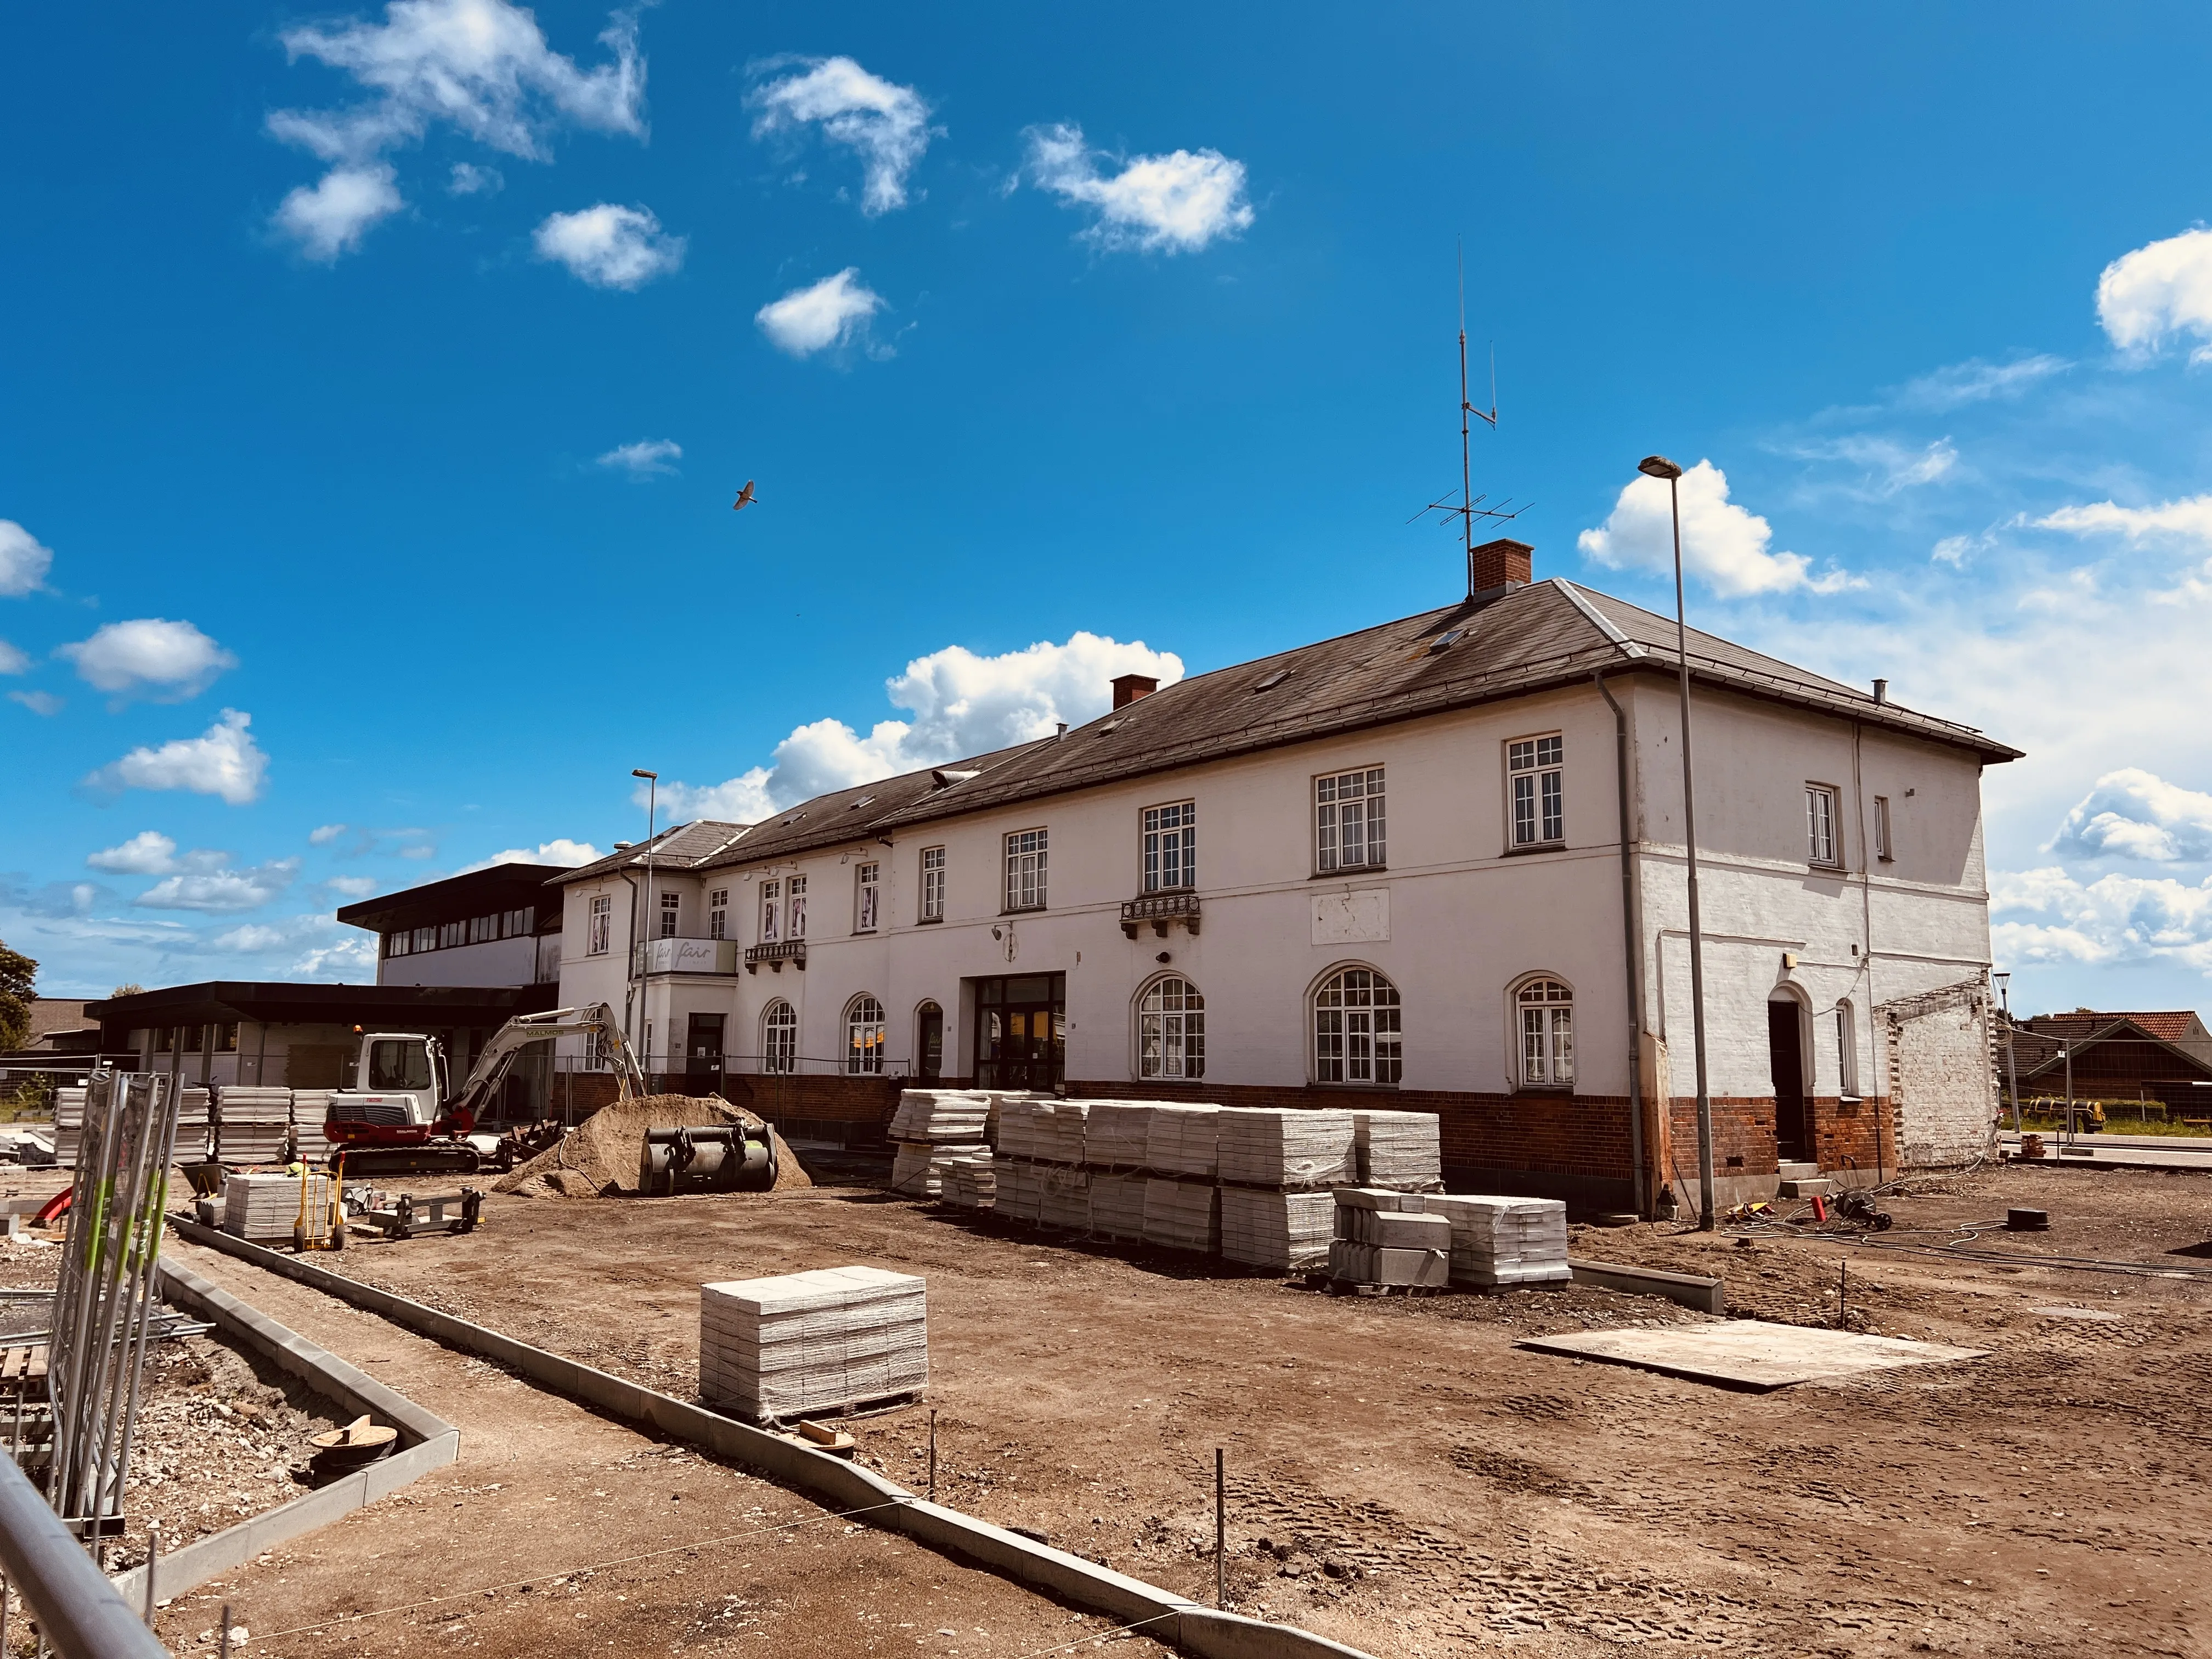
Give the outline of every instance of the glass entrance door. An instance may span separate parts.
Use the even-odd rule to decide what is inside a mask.
[[[720,1089],[724,1068],[724,1014],[695,1012],[689,1014],[686,1044],[686,1070],[689,1076],[702,1080],[714,1090]]]
[[[1064,1074],[1066,975],[1056,973],[988,978],[975,981],[977,1080],[980,1086],[1050,1091],[1060,1085]]]

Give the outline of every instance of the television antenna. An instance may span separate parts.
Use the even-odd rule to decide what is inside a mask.
[[[1531,507],[1531,502],[1506,512],[1512,498],[1504,498],[1495,509],[1483,506],[1488,495],[1476,495],[1471,490],[1471,417],[1483,420],[1495,431],[1498,423],[1494,342],[1490,348],[1491,406],[1487,412],[1472,404],[1468,392],[1468,345],[1465,317],[1464,243],[1459,248],[1459,299],[1460,326],[1458,338],[1461,392],[1462,471],[1462,500],[1453,504],[1447,496],[1434,501],[1407,522],[1411,523],[1432,512],[1441,513],[1447,521],[1455,516],[1462,520],[1466,551],[1471,556],[1474,545],[1473,533],[1475,520],[1510,521]]]

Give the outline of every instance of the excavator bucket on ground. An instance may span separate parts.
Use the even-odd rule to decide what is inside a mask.
[[[640,1190],[645,1196],[722,1191],[765,1191],[774,1187],[777,1176],[777,1159],[773,1135],[766,1127],[747,1124],[649,1127],[641,1146]]]

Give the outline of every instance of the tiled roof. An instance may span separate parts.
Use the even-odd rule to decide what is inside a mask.
[[[1677,673],[1674,623],[1628,604],[1554,578],[1185,679],[1065,734],[820,796],[747,830],[730,824],[723,844],[696,855],[685,867],[704,869],[770,860],[916,823],[1579,683],[1600,671]],[[1923,714],[1694,629],[1686,644],[1694,681],[1816,710],[1969,750],[1990,763],[2019,757],[2020,752],[1972,728]],[[562,877],[571,882],[641,860],[641,847]]]
[[[2036,1030],[2062,1035],[2086,1034],[2116,1021],[2129,1021],[2150,1036],[2170,1042],[2207,1035],[2194,1010],[2143,1012],[2098,1012],[2084,1011],[2035,1016],[2023,1024]]]
[[[695,866],[747,834],[751,826],[715,820],[701,820],[662,830],[648,841],[635,843],[595,861],[565,872],[549,879],[547,885],[560,885],[606,875],[627,868],[644,868],[649,854],[655,868],[687,869]]]

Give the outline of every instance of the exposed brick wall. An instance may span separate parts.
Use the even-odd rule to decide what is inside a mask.
[[[1882,1167],[1894,1170],[1899,1158],[1887,1097],[1871,1097],[1852,1105],[1835,1097],[1814,1097],[1812,1101],[1816,1159],[1824,1170],[1845,1168],[1847,1164],[1872,1171],[1877,1165],[1877,1149]],[[1770,1097],[1712,1097],[1714,1170],[1718,1176],[1774,1175],[1780,1166],[1775,1131],[1776,1100]],[[1695,1096],[1676,1096],[1669,1103],[1673,1157],[1686,1181],[1696,1181],[1697,1134]],[[1674,1181],[1674,1170],[1665,1170],[1662,1178]]]
[[[835,1138],[852,1142],[880,1141],[908,1079],[886,1076],[728,1074],[723,1080],[723,1097],[781,1127],[799,1124],[841,1126]],[[949,1081],[933,1086],[958,1086]]]

